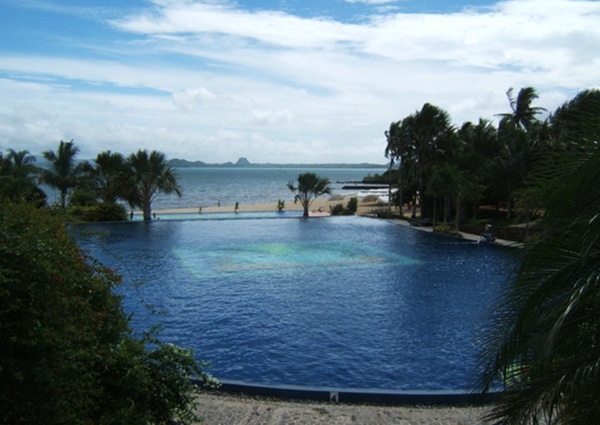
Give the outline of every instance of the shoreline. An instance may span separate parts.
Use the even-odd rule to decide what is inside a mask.
[[[191,207],[152,210],[158,216],[162,214],[171,214],[216,213],[235,212],[235,205],[220,205],[222,206],[211,205],[213,206]],[[329,212],[331,207],[341,203],[346,208],[348,201],[355,195],[349,195],[343,196],[339,195],[335,195],[328,198],[317,198],[312,201],[310,208],[310,212]],[[277,202],[267,202],[263,203],[239,204],[238,212],[260,212],[277,211]],[[373,209],[380,209],[387,208],[386,204],[379,205],[369,202],[366,203],[359,198],[358,215],[369,213]],[[285,200],[285,207],[282,211],[303,211],[301,203],[296,203],[292,200]],[[143,213],[139,210],[133,210],[137,216]]]

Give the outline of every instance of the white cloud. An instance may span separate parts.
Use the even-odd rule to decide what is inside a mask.
[[[174,104],[185,112],[190,112],[197,111],[199,107],[215,99],[216,95],[203,87],[197,88],[188,88],[184,90],[173,93],[172,96]]]
[[[252,162],[383,162],[384,132],[392,121],[399,120],[429,102],[449,111],[456,125],[481,117],[493,119],[495,114],[509,110],[505,94],[508,87],[534,86],[540,94],[538,105],[551,110],[575,95],[576,91],[595,85],[600,67],[600,2],[560,0],[517,0],[500,2],[489,8],[468,9],[452,14],[380,14],[353,25],[328,19],[307,19],[276,11],[253,12],[220,1],[154,0],[152,8],[110,23],[128,38],[96,47],[88,40],[90,56],[76,56],[63,53],[4,52],[0,57],[0,95],[5,100],[0,107],[0,147],[26,148],[35,153],[54,148],[59,139],[75,139],[85,155],[92,156],[104,148],[128,153],[141,147],[163,150],[167,155],[220,163],[245,156]]]
[[[285,123],[289,122],[294,118],[289,110],[285,109],[286,110],[272,111],[254,111],[253,115],[254,117],[254,122],[261,125],[271,125]]]

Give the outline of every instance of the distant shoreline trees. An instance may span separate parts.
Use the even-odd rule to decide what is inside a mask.
[[[34,166],[35,158],[26,151],[16,152],[10,148],[5,155],[0,152],[0,201],[18,202],[24,200],[37,203],[39,207],[45,205],[47,197],[37,184],[45,184],[59,191],[59,207],[77,219],[88,221],[118,221],[127,219],[127,215],[123,202],[133,208],[142,208],[144,221],[152,220],[151,206],[154,199],[160,194],[171,194],[182,195],[175,171],[168,163],[164,154],[156,151],[139,150],[125,158],[122,154],[109,151],[100,152],[92,162],[76,162],[76,157],[79,152],[73,141],[65,142],[61,140],[56,152],[50,150],[43,153],[44,158],[50,163],[48,169]]]

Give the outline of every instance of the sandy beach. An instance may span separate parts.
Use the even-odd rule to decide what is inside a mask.
[[[204,425],[309,425],[316,424],[339,425],[385,425],[389,424],[408,425],[484,425],[483,418],[487,411],[486,407],[434,407],[412,406],[387,406],[352,404],[337,404],[275,400],[265,398],[243,397],[221,394],[203,393],[198,398],[198,413]]]
[[[310,211],[315,213],[320,212],[329,212],[331,207],[341,203],[345,208],[352,195],[346,196],[334,195],[333,197],[325,196],[314,199],[310,207]],[[252,212],[273,211],[277,210],[277,202],[271,202],[269,203],[239,204],[238,212]],[[383,204],[379,204],[371,199],[366,198],[359,201],[359,206],[357,214],[367,214],[375,209],[387,209],[387,205]],[[235,205],[213,205],[211,206],[202,206],[201,213],[212,213],[235,212]],[[159,216],[162,214],[185,213],[199,213],[200,207],[157,210],[152,211]],[[285,200],[285,206],[284,211],[302,211],[302,205],[299,203],[294,203],[293,199]],[[141,214],[141,211],[135,211],[136,214]]]

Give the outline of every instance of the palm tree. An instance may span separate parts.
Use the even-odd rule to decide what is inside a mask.
[[[330,194],[331,190],[329,186],[330,182],[329,178],[322,178],[313,173],[305,173],[299,175],[297,188],[292,181],[288,182],[287,186],[289,190],[295,193],[294,203],[300,202],[303,207],[303,217],[309,217],[309,208],[314,199],[324,194]]]
[[[505,391],[499,403],[493,407],[489,419],[501,424],[598,424],[600,416],[600,318],[600,186],[600,148],[582,139],[581,148],[562,152],[560,156],[567,159],[540,174],[549,175],[554,186],[545,203],[545,213],[538,233],[526,246],[513,283],[499,302],[482,342],[485,349],[482,356],[485,371],[481,380],[481,389],[486,390],[499,386]],[[589,136],[589,130],[578,115],[573,122],[579,122],[581,133]],[[596,102],[594,117],[600,115],[600,102]],[[573,125],[569,130],[571,138],[575,135]],[[600,136],[600,129],[596,126],[596,141]],[[558,185],[556,175],[562,176]],[[540,187],[546,186],[542,179]]]
[[[512,95],[513,89],[512,87],[506,92],[512,112],[506,113],[498,114],[501,118],[509,123],[515,129],[519,128],[528,131],[535,124],[539,122],[535,116],[547,110],[541,107],[535,107],[530,104],[539,97],[536,91],[533,87],[526,87],[521,89],[518,94],[516,100]]]
[[[69,143],[61,140],[56,153],[50,150],[43,152],[44,158],[50,162],[50,169],[42,171],[41,177],[41,181],[54,188],[58,189],[60,194],[60,203],[62,208],[66,208],[66,200],[69,193],[77,184],[77,175],[81,172],[81,168],[76,166],[75,162],[75,158],[79,152],[79,148],[75,147],[72,139]]]
[[[540,107],[535,107],[530,104],[539,97],[533,87],[525,87],[520,90],[516,99],[512,95],[512,87],[506,92],[512,112],[499,114],[501,118],[498,130],[498,139],[503,147],[503,152],[496,159],[493,169],[495,174],[494,179],[507,204],[507,218],[511,219],[512,207],[514,200],[514,193],[524,187],[527,175],[532,167],[532,163],[545,148],[540,143],[539,133],[543,127],[536,116],[546,110]]]
[[[108,203],[116,203],[119,198],[123,198],[123,193],[126,177],[126,161],[122,154],[118,153],[112,153],[110,150],[99,153],[94,160],[94,165],[87,164],[84,169],[92,182],[92,185],[97,194],[98,198],[103,202]]]
[[[182,196],[181,189],[178,184],[176,174],[173,169],[169,166],[164,154],[154,150],[150,153],[146,150],[141,150],[132,154],[127,158],[126,163],[128,169],[127,184],[125,197],[132,208],[138,207],[142,208],[144,220],[151,221],[151,205],[154,199],[160,194],[168,194],[175,193],[180,197]]]
[[[401,217],[403,216],[403,199],[402,176],[402,156],[405,154],[403,145],[404,141],[401,134],[401,121],[399,121],[390,123],[390,129],[384,133],[386,137],[387,143],[384,154],[390,160],[388,172],[388,212],[391,213],[391,209],[392,195],[391,191],[392,187],[392,172],[395,160],[397,160],[400,165],[398,173],[398,185],[400,204],[399,212]]]
[[[33,201],[41,205],[45,204],[46,197],[42,190],[37,186],[36,177],[39,172],[39,168],[34,165],[36,159],[27,150],[17,151],[9,148],[6,155],[0,155],[0,191],[3,197],[12,201],[24,200]]]
[[[455,138],[455,128],[451,125],[449,113],[438,107],[427,103],[412,116],[408,117],[402,122],[406,121],[407,134],[411,141],[411,146],[409,150],[414,167],[416,186],[421,198],[421,211],[422,217],[430,217],[429,205],[424,200],[427,183],[431,168],[435,163],[453,150],[452,142]]]

